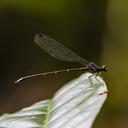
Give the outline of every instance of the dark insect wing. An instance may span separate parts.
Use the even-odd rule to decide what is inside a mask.
[[[76,54],[72,51],[66,47],[64,46],[63,45],[52,38],[46,35],[42,34],[37,34],[34,39],[36,44],[44,51],[49,54],[53,57],[55,58],[63,61],[76,62],[80,63],[85,66],[89,64],[89,62]]]

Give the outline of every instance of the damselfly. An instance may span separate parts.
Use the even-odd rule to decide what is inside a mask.
[[[21,78],[14,82],[16,83],[20,82],[24,80],[39,76],[44,76],[54,74],[66,72],[72,71],[85,70],[91,70],[97,73],[99,72],[106,71],[107,71],[107,67],[104,65],[101,67],[97,66],[95,63],[87,61],[87,60],[81,57],[66,47],[64,46],[63,45],[52,38],[46,35],[42,34],[37,34],[34,39],[35,43],[43,50],[47,53],[51,55],[53,57],[60,60],[65,61],[73,62],[77,62],[83,65],[85,67],[80,68],[76,68],[61,70],[49,72],[44,73],[40,73],[26,76]]]

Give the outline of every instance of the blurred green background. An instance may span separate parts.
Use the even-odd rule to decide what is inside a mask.
[[[124,0],[78,0],[33,0],[1,0],[0,3],[0,113],[13,112],[23,107],[28,106],[38,101],[52,97],[55,91],[68,81],[80,75],[82,72],[60,74],[42,79],[43,78],[36,78],[22,82],[18,86],[14,85],[15,80],[23,76],[31,74],[75,67],[81,67],[81,65],[67,62],[62,62],[55,59],[43,52],[34,43],[33,39],[36,33],[44,33],[54,38],[68,47],[81,56],[100,65],[107,64],[109,71],[103,74],[103,75],[110,92],[103,108],[96,120],[93,127],[98,128],[128,128],[128,81],[127,77],[128,67],[128,7],[128,1]]]

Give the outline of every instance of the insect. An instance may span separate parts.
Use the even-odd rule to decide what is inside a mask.
[[[39,76],[44,76],[54,74],[66,72],[72,71],[85,70],[91,70],[95,72],[96,73],[102,72],[103,71],[107,71],[107,66],[103,65],[102,67],[97,66],[95,63],[87,61],[87,60],[81,57],[72,51],[68,48],[63,45],[54,39],[44,34],[37,34],[34,39],[35,43],[44,51],[53,57],[62,61],[76,62],[79,63],[83,65],[84,66],[80,68],[76,68],[61,70],[55,71],[43,73],[40,73],[26,76],[19,79],[14,82],[17,83],[18,83],[24,80]]]

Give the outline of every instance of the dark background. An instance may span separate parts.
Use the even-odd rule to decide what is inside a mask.
[[[54,76],[43,78],[38,78],[27,80],[17,85],[13,84],[15,80],[23,76],[41,72],[45,72],[74,67],[81,67],[81,65],[67,62],[62,62],[55,59],[43,52],[34,43],[34,36],[38,33],[44,33],[54,38],[80,55],[90,61],[92,61],[100,65],[107,64],[109,71],[103,74],[103,75],[110,92],[102,110],[95,121],[94,128],[114,128],[112,127],[120,128],[127,128],[128,126],[127,120],[128,120],[128,81],[127,77],[128,67],[128,35],[127,37],[128,29],[128,1],[108,0],[95,0],[97,1],[89,0],[51,0],[43,1],[45,0],[25,0],[27,1],[20,0],[16,1],[2,0],[0,2],[0,113],[14,112],[17,110],[41,100],[51,98],[57,89],[59,89],[65,83],[70,80],[79,76],[82,72],[65,73]]]

